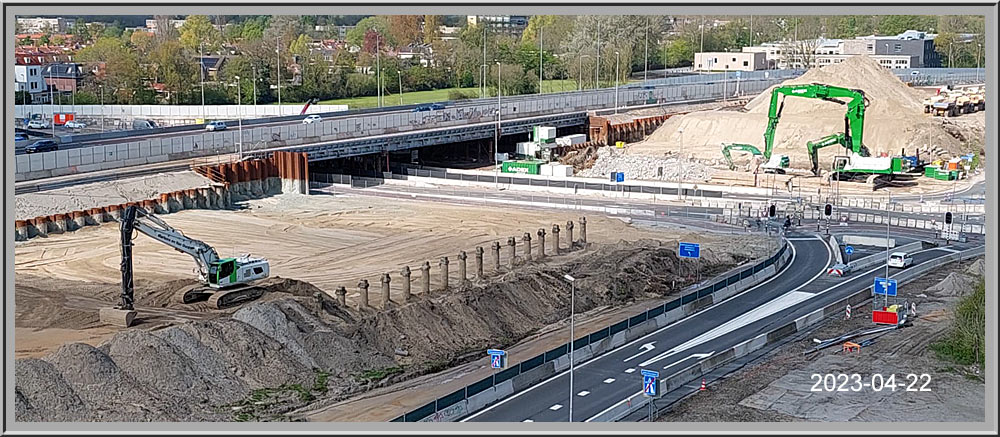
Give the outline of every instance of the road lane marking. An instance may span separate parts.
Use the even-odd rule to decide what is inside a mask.
[[[534,422],[534,421],[530,419],[527,419],[523,420],[523,422],[530,423],[530,422]]]
[[[674,327],[680,323],[702,314],[703,312],[764,286],[788,272],[787,267],[780,272],[767,280],[733,296],[723,301],[713,305],[700,312],[689,315],[624,345],[616,350],[628,347],[670,328]],[[515,399],[566,374],[568,370],[564,371],[541,382],[505,398],[496,403],[469,416],[458,422],[467,422],[489,411]],[[817,277],[825,273],[826,269],[833,257],[832,249],[821,237],[813,238],[821,243],[828,249],[828,259],[818,274],[805,283],[812,282]],[[608,352],[573,367],[578,369],[597,361],[614,351]],[[798,255],[794,245],[789,245],[791,256],[786,266],[791,266]],[[626,370],[627,374],[635,371],[634,367],[631,371]]]
[[[577,395],[581,397],[584,397],[590,394],[590,392],[585,390],[578,393]]]
[[[872,269],[847,281],[832,286],[813,295],[813,297],[819,296],[837,288],[845,285],[883,268],[885,264]],[[629,401],[635,397],[641,395],[643,391],[639,391],[632,395],[603,410],[599,413],[585,420],[585,422],[590,422],[624,403]],[[915,254],[935,250],[939,248],[931,248],[912,253]],[[807,284],[812,282],[812,279],[810,281],[797,288],[800,288]],[[660,381],[662,382],[666,381],[666,377]],[[832,256],[832,253],[828,255]]]
[[[549,408],[550,410],[555,411],[561,409],[563,406],[560,404],[555,404]]]
[[[663,367],[663,369],[667,369],[689,359],[694,358],[699,358],[704,359],[714,355],[715,351],[707,353],[696,353],[689,356],[683,359],[674,362]]]
[[[612,383],[616,380],[613,378],[608,378],[604,380],[603,383],[608,384]]]
[[[656,341],[644,344],[641,347],[642,351],[623,360],[624,363],[638,357],[654,349],[655,347],[654,345]]]
[[[634,372],[635,370],[635,368],[628,368],[630,369],[626,369],[625,372],[626,373],[630,374]]]

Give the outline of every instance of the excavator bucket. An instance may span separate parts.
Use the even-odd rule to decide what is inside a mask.
[[[114,308],[101,308],[99,311],[99,319],[102,323],[115,326],[125,327],[129,327],[134,323],[137,313],[135,310],[125,310]]]

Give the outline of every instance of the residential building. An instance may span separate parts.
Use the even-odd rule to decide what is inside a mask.
[[[695,53],[694,62],[694,71],[750,71],[763,70],[767,69],[767,65],[766,54],[761,52],[702,52]]]
[[[71,49],[67,47],[57,46],[18,46],[15,50],[15,58],[22,59],[26,62],[28,57],[33,60],[30,62],[36,62],[41,65],[65,62],[71,62],[73,58]]]
[[[404,47],[397,49],[396,54],[397,58],[402,60],[417,59],[420,65],[426,67],[433,66],[433,50],[430,44],[411,44]]]
[[[203,70],[202,74],[206,81],[217,81],[222,68],[226,61],[226,56],[204,56],[200,58],[200,64]]]
[[[19,18],[16,19],[16,23],[22,32],[27,33],[42,33],[46,32],[55,33],[62,33],[66,32],[69,22],[63,18],[40,18],[36,17],[28,18]]]
[[[317,32],[325,32],[330,37],[334,39],[338,39],[342,40],[346,38],[347,33],[351,31],[355,26],[341,25],[316,25],[313,29]]]
[[[15,61],[14,73],[15,79],[15,92],[26,91],[31,95],[31,103],[44,103],[48,101],[47,88],[41,74],[42,68],[42,64],[35,59],[28,57],[17,57]]]
[[[438,27],[438,34],[440,39],[445,41],[457,39],[461,31],[461,27],[451,27],[442,25]]]
[[[529,17],[517,15],[468,15],[467,20],[468,24],[474,26],[482,24],[486,25],[495,32],[505,33],[519,38],[527,26]]]
[[[54,87],[55,91],[62,92],[75,92],[85,76],[82,68],[82,64],[72,63],[54,63],[43,66],[41,73],[43,78],[48,86]]]
[[[158,25],[157,20],[153,19],[147,19],[145,27],[154,34],[158,32]],[[169,22],[174,27],[179,29],[184,24],[186,20],[182,19],[179,20],[175,19],[170,19]]]

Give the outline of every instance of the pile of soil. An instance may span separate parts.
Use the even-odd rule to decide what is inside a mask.
[[[446,294],[418,295],[407,305],[394,304],[387,310],[344,308],[305,283],[276,278],[267,285],[273,292],[234,311],[158,329],[127,329],[95,347],[80,343],[66,344],[49,356],[16,360],[16,418],[21,421],[179,421],[284,420],[282,414],[318,398],[335,399],[480,357],[484,348],[510,345],[566,317],[570,303],[563,274],[571,272],[577,279],[576,308],[580,313],[601,306],[619,306],[650,298],[672,298],[691,282],[700,262],[702,276],[712,276],[745,261],[740,255],[719,255],[708,249],[697,263],[677,258],[674,244],[644,240],[608,245],[557,264],[526,265],[491,281],[468,283]],[[137,293],[147,304],[162,303],[165,312],[176,304],[162,301],[168,293],[145,284],[152,293]],[[162,285],[163,289],[182,286],[184,281]]]
[[[961,153],[968,142],[984,143],[984,138],[974,138],[978,133],[974,131],[967,135],[958,135],[944,126],[945,119],[923,114],[922,103],[925,93],[912,89],[868,56],[855,56],[840,63],[809,70],[800,77],[786,81],[780,85],[819,83],[863,90],[870,101],[865,117],[864,143],[873,155],[881,153],[899,154],[904,148],[907,154],[913,154],[918,147],[936,146],[953,156]],[[772,87],[749,102],[742,112],[716,111],[700,111],[670,118],[644,142],[635,148],[649,154],[660,155],[669,151],[676,152],[682,147],[695,158],[722,164],[721,143],[747,143],[764,150],[763,134],[766,127]],[[845,106],[822,100],[786,97],[775,137],[774,152],[790,156],[791,167],[807,169],[811,166],[806,147],[808,141],[844,131]],[[843,147],[833,146],[819,150],[821,168],[828,168],[834,156],[844,153]],[[733,153],[734,161],[741,165],[749,160],[748,153]]]

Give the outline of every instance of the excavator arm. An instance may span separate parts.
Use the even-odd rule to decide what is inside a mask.
[[[123,219],[127,218],[130,209],[134,209],[130,225],[140,232],[158,241],[192,257],[198,266],[199,280],[208,281],[210,276],[210,268],[220,258],[213,247],[201,241],[187,237],[177,230],[173,228],[159,218],[131,205],[123,215]],[[122,227],[128,224],[123,221]]]
[[[748,144],[723,144],[722,152],[726,160],[730,170],[735,170],[735,165],[732,160],[731,154],[731,150],[735,150],[744,151],[750,153],[754,156],[760,156],[763,154],[755,147]]]
[[[807,148],[810,158],[812,167],[811,168],[812,173],[816,176],[820,176],[818,160],[818,149],[832,145],[837,144],[847,147],[847,142],[846,135],[842,133],[829,135],[817,140],[807,142]]]
[[[869,156],[868,150],[863,145],[864,113],[869,101],[862,90],[812,83],[814,84],[778,86],[772,91],[768,116],[769,120],[764,135],[765,148],[764,153],[765,159],[770,159],[773,147],[775,131],[783,109],[785,96],[819,99],[847,106],[847,111],[845,117],[845,140],[842,144],[861,156]],[[846,103],[841,98],[849,99]]]

